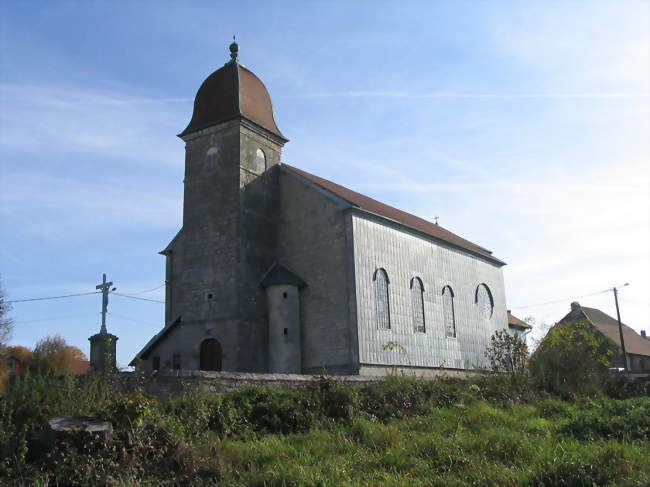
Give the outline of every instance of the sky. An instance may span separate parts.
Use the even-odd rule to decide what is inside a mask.
[[[508,309],[521,318],[532,316],[536,324],[530,338],[537,339],[568,312],[572,300],[616,316],[612,287],[630,283],[620,290],[621,319],[636,330],[650,329],[650,4],[646,1],[399,1],[258,1],[0,1],[0,279],[10,301],[93,292],[105,272],[120,293],[135,297],[110,296],[108,330],[118,336],[118,363],[124,367],[164,322],[164,258],[158,255],[182,225],[184,144],[177,136],[190,120],[194,95],[204,78],[228,61],[228,45],[236,34],[242,63],[262,78],[272,96],[277,125],[288,139],[283,161],[425,218],[439,217],[440,225],[488,249],[503,261]],[[101,296],[86,295],[59,299],[14,303],[10,316],[16,321],[11,343],[32,347],[44,336],[58,334],[88,353],[88,337],[100,330]]]

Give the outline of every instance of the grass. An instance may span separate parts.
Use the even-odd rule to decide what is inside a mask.
[[[450,406],[415,418],[393,420],[386,423],[357,418],[350,425],[316,429],[306,433],[286,435],[269,435],[253,441],[227,440],[221,444],[221,465],[224,485],[241,486],[413,485],[450,486],[506,486],[537,485],[562,486],[623,485],[650,485],[650,468],[647,461],[648,439],[624,441],[601,438],[584,441],[563,433],[563,426],[572,420],[564,417],[554,422],[540,416],[540,407],[518,405],[505,409],[479,402],[463,407]]]
[[[633,486],[650,485],[650,396],[616,399],[604,396],[579,396],[570,402],[497,378],[479,380],[474,383],[442,380],[429,382],[397,378],[360,390],[321,380],[304,391],[285,391],[257,388],[212,397],[191,394],[160,404],[138,392],[120,393],[105,382],[82,382],[34,377],[0,399],[0,485],[111,485],[123,487],[145,485],[293,486]],[[42,440],[46,419],[62,414],[88,414],[111,420],[116,427],[113,436],[106,442],[84,435],[61,439],[50,445]]]

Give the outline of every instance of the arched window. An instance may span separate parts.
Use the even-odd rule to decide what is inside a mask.
[[[203,341],[200,348],[200,369],[208,371],[222,371],[222,348],[218,340],[211,338]]]
[[[484,320],[486,321],[490,320],[493,314],[494,303],[492,295],[489,289],[486,284],[482,283],[477,286],[475,296],[475,303],[478,308],[478,315],[480,320]]]
[[[389,282],[387,274],[383,268],[380,268],[375,271],[373,278],[375,285],[376,309],[376,319],[378,328],[387,330],[391,328],[390,317],[390,308],[388,288]]]
[[[446,336],[454,338],[456,337],[455,315],[454,306],[454,294],[452,288],[449,286],[445,286],[442,291],[443,305],[444,325],[445,323]]]
[[[266,167],[266,156],[263,150],[259,149],[256,150],[253,170],[256,172],[261,173],[265,171]]]
[[[424,287],[421,279],[417,277],[413,277],[410,284],[412,312],[414,327],[415,332],[426,333],[425,322],[424,306],[423,297]]]

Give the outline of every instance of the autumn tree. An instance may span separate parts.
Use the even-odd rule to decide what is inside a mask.
[[[613,346],[607,338],[599,332],[587,320],[577,320],[558,323],[552,327],[539,344],[532,356],[530,362],[530,372],[533,379],[539,386],[548,391],[562,394],[584,392],[597,388],[605,376],[614,354]]]
[[[67,344],[65,340],[59,335],[55,335],[46,337],[38,342],[34,349],[35,360],[34,361],[34,368],[36,372],[41,373],[51,372],[58,375],[72,374],[75,369],[75,363],[80,360],[87,360],[86,356],[79,348]]]

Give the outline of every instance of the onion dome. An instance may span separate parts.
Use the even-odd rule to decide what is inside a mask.
[[[270,95],[261,80],[253,73],[238,62],[238,44],[234,41],[229,47],[231,60],[221,68],[211,74],[202,84],[196,94],[192,118],[188,125],[179,136],[183,136],[238,117],[244,117],[284,140],[287,140],[282,134],[275,123]]]

